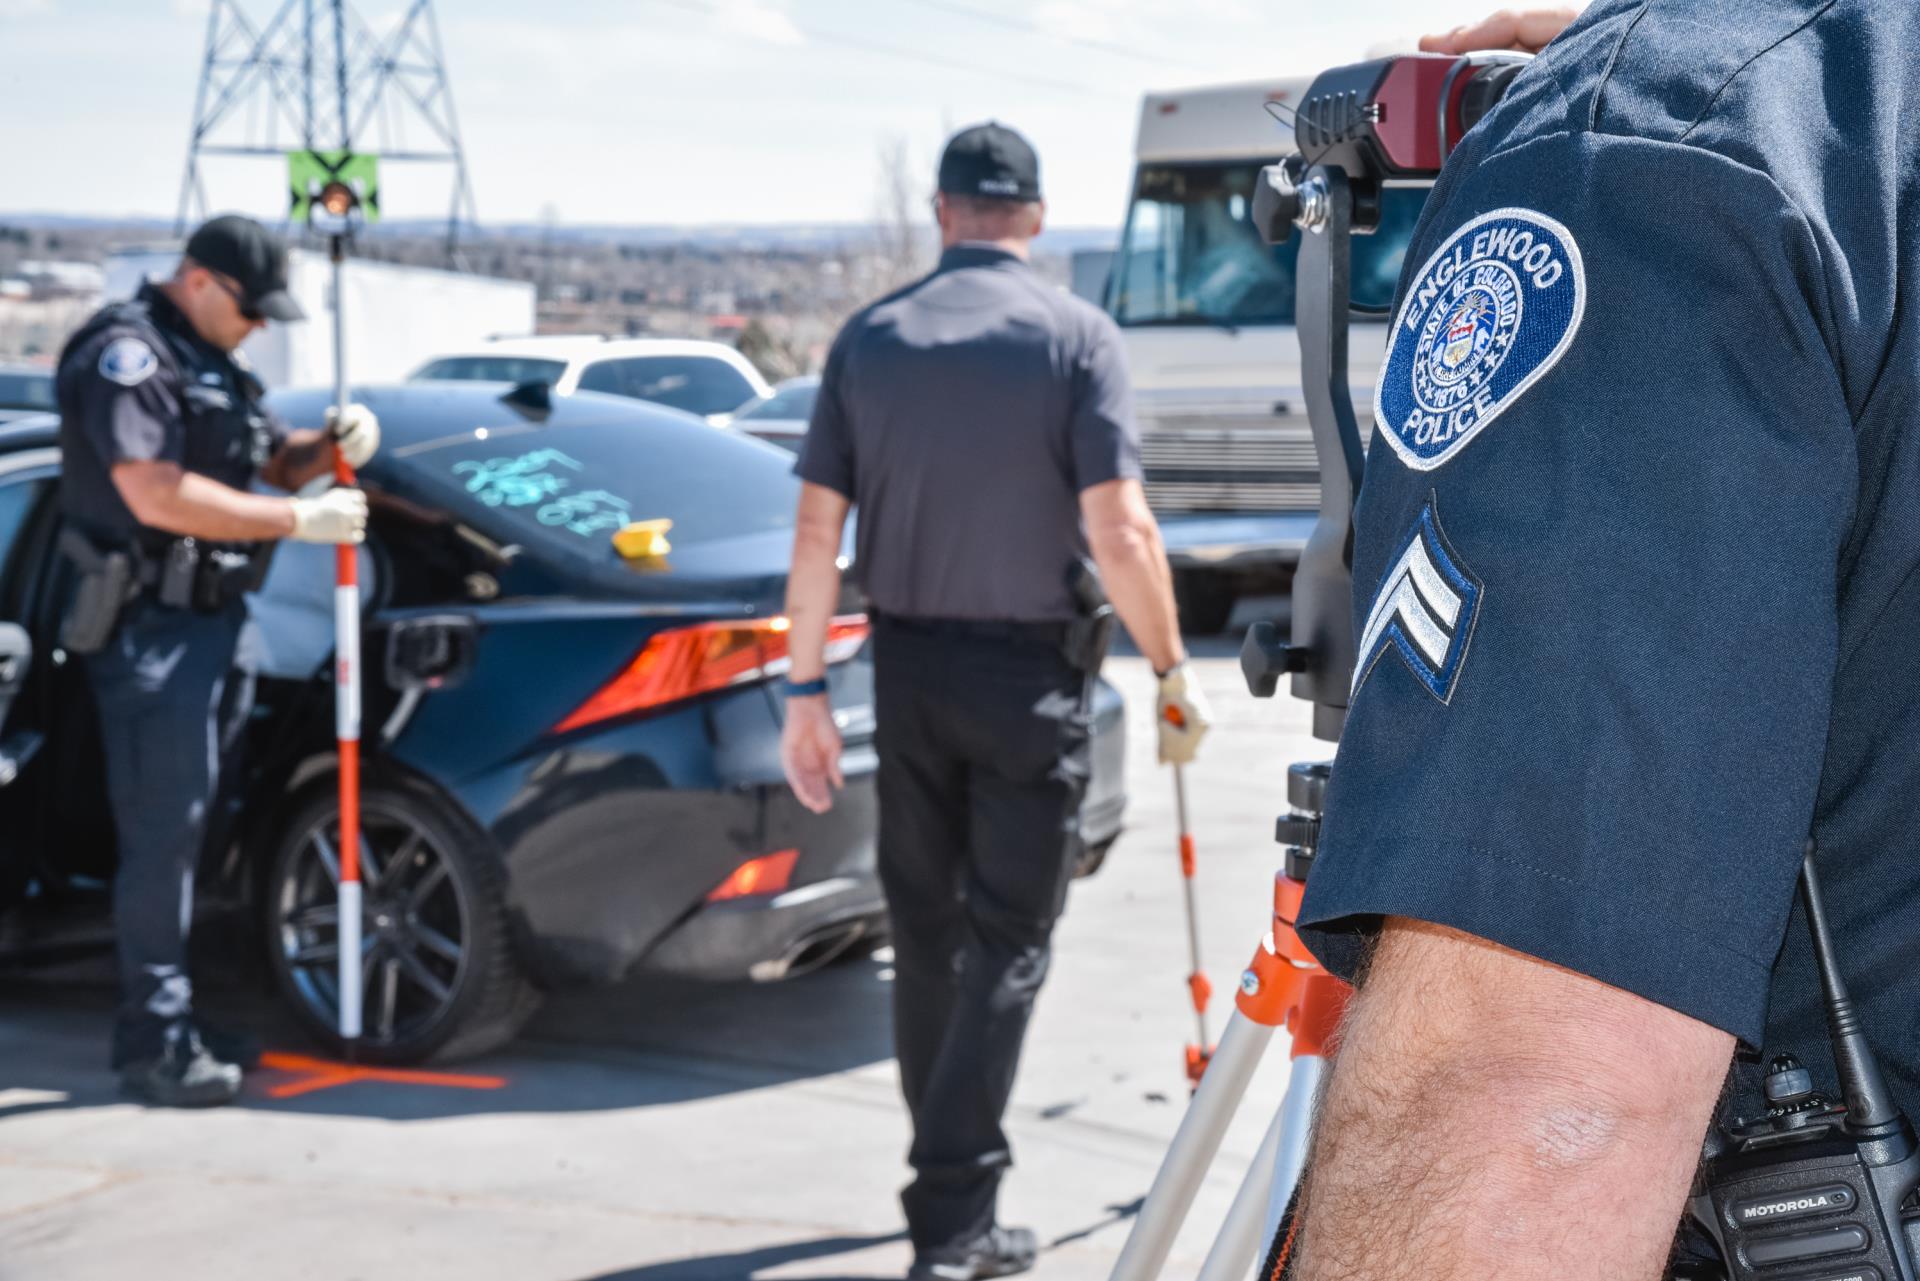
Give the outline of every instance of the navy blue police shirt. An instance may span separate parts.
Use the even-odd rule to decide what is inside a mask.
[[[169,536],[139,524],[112,481],[112,468],[120,462],[167,462],[244,490],[287,436],[288,427],[259,402],[264,390],[238,353],[225,353],[206,341],[160,289],[147,283],[131,301],[110,305],[90,319],[69,341],[61,357],[55,385],[61,410],[62,504],[66,517],[103,548],[164,541]]]
[[[1104,312],[1039,280],[1024,260],[992,245],[965,243],[947,249],[934,273],[856,313],[834,341],[795,471],[801,479],[835,490],[858,507],[854,573],[876,610],[911,617],[1027,621],[1066,621],[1077,614],[1068,569],[1089,551],[1078,505],[1080,492],[1099,483],[1142,476],[1123,347],[1117,327]]]
[[[1350,976],[1383,915],[1436,921],[1570,968],[1733,1033],[1750,1047],[1796,1052],[1830,1088],[1833,1076],[1795,883],[1804,841],[1814,835],[1843,969],[1906,1110],[1920,1116],[1920,372],[1920,219],[1920,141],[1908,106],[1920,91],[1920,6],[1849,0],[1599,0],[1523,74],[1445,168],[1406,257],[1358,513],[1353,575],[1360,663],[1303,911],[1310,945],[1331,968]]]

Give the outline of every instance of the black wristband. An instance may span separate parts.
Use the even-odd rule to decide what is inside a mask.
[[[828,682],[824,676],[800,683],[789,679],[784,683],[784,693],[788,698],[822,695],[828,693]]]

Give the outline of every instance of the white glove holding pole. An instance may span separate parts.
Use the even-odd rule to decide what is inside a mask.
[[[1200,743],[1212,724],[1212,716],[1197,681],[1192,676],[1184,660],[1159,678],[1156,706],[1156,719],[1158,730],[1158,759],[1163,764],[1186,765],[1194,759]]]
[[[379,421],[371,409],[358,403],[348,405],[343,412],[338,406],[328,406],[323,423],[346,462],[357,471],[377,452],[381,437]]]
[[[291,499],[294,517],[294,528],[291,537],[298,541],[322,544],[358,544],[364,541],[368,512],[366,494],[358,488],[337,487],[327,490],[315,497]]]

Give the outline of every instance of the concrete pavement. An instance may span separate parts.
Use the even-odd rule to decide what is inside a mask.
[[[431,1088],[363,1082],[277,1100],[267,1092],[294,1077],[256,1073],[244,1106],[200,1115],[143,1110],[118,1100],[102,1060],[110,992],[103,970],[0,980],[0,1279],[7,1281],[170,1281],[514,1278],[529,1281],[850,1281],[901,1276],[909,1260],[895,1201],[908,1139],[889,1050],[885,952],[777,986],[708,986],[647,980],[554,999],[514,1047],[457,1070],[505,1078],[499,1090]],[[1009,1123],[1018,1163],[1003,1192],[1003,1219],[1035,1225],[1046,1247],[1037,1276],[1065,1281],[1105,1278],[1186,1101],[1180,1049],[1192,1035],[1169,776],[1152,762],[1150,673],[1137,657],[1108,664],[1130,703],[1128,830],[1103,871],[1075,887],[1034,1024]],[[1217,1036],[1237,977],[1264,926],[1277,852],[1270,840],[1289,762],[1329,754],[1308,736],[1302,705],[1248,698],[1225,640],[1198,662],[1219,723],[1189,781],[1200,854],[1201,909]],[[1210,1179],[1168,1276],[1192,1276],[1285,1084],[1285,1063],[1275,1054],[1227,1141],[1234,1161]],[[273,1044],[306,1049],[261,999],[227,993],[223,1002],[269,1027]]]

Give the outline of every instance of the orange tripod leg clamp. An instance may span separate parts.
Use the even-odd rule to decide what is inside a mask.
[[[1323,1056],[1335,1034],[1353,989],[1347,983],[1325,972],[1300,939],[1296,927],[1305,883],[1280,874],[1275,881],[1275,902],[1271,932],[1243,974],[1236,1003],[1242,1015],[1265,1026],[1287,1028],[1293,1040],[1292,1057]]]

